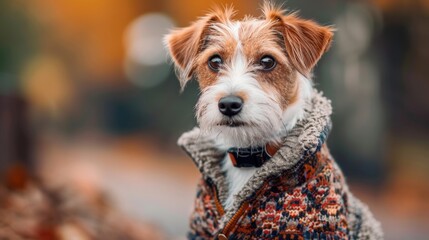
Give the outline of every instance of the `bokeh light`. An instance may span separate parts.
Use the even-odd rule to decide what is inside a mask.
[[[174,23],[167,15],[159,13],[149,13],[139,17],[130,24],[126,31],[125,36],[126,53],[125,70],[127,77],[134,83],[139,86],[146,87],[154,86],[166,79],[169,74],[169,68],[167,65],[167,54],[163,42],[163,36],[168,33],[168,30],[174,28]]]

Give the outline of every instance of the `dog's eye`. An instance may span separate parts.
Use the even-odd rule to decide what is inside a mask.
[[[270,56],[263,56],[260,61],[260,65],[262,66],[262,70],[267,71],[273,70],[276,65],[276,62],[274,58]]]
[[[215,55],[211,57],[208,62],[208,67],[209,65],[210,69],[216,72],[219,71],[220,68],[223,62],[221,57],[219,55]]]

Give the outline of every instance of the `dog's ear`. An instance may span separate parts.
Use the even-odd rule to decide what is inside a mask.
[[[309,75],[312,69],[324,53],[329,49],[333,35],[333,29],[329,27],[321,26],[310,20],[305,20],[301,19],[295,14],[286,15],[284,10],[282,10],[268,3],[263,8],[264,13],[267,20],[272,22],[277,31],[279,31],[282,35],[283,40],[285,44],[285,48],[289,58],[293,65],[299,72],[305,76]]]
[[[209,26],[215,22],[219,21],[218,15],[210,14],[206,16],[193,23],[191,26],[179,29],[174,30],[169,34],[164,37],[164,42],[178,71],[178,76],[182,89],[185,86],[186,82],[192,78],[195,67],[195,59],[205,41],[205,36],[209,30]]]

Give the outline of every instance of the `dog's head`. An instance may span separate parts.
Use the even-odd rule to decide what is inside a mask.
[[[287,14],[282,10],[274,7],[270,4],[265,4],[263,8],[264,17],[260,18],[246,17],[239,21],[232,19],[234,13],[233,9],[216,10],[194,22],[191,26],[173,31],[165,37],[165,41],[176,67],[182,88],[193,76],[197,79],[202,93],[196,107],[196,116],[202,131],[220,137],[226,145],[240,147],[260,145],[275,140],[295,125],[296,121],[304,117],[303,103],[312,95],[311,70],[329,46],[333,35],[331,28],[321,26],[312,21],[300,19],[294,14]]]

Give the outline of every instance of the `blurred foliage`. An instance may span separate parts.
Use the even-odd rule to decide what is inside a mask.
[[[36,51],[38,42],[38,33],[33,20],[25,9],[16,2],[12,1],[0,1],[0,93],[6,93],[17,90],[19,83],[17,77],[23,65],[34,52]]]

